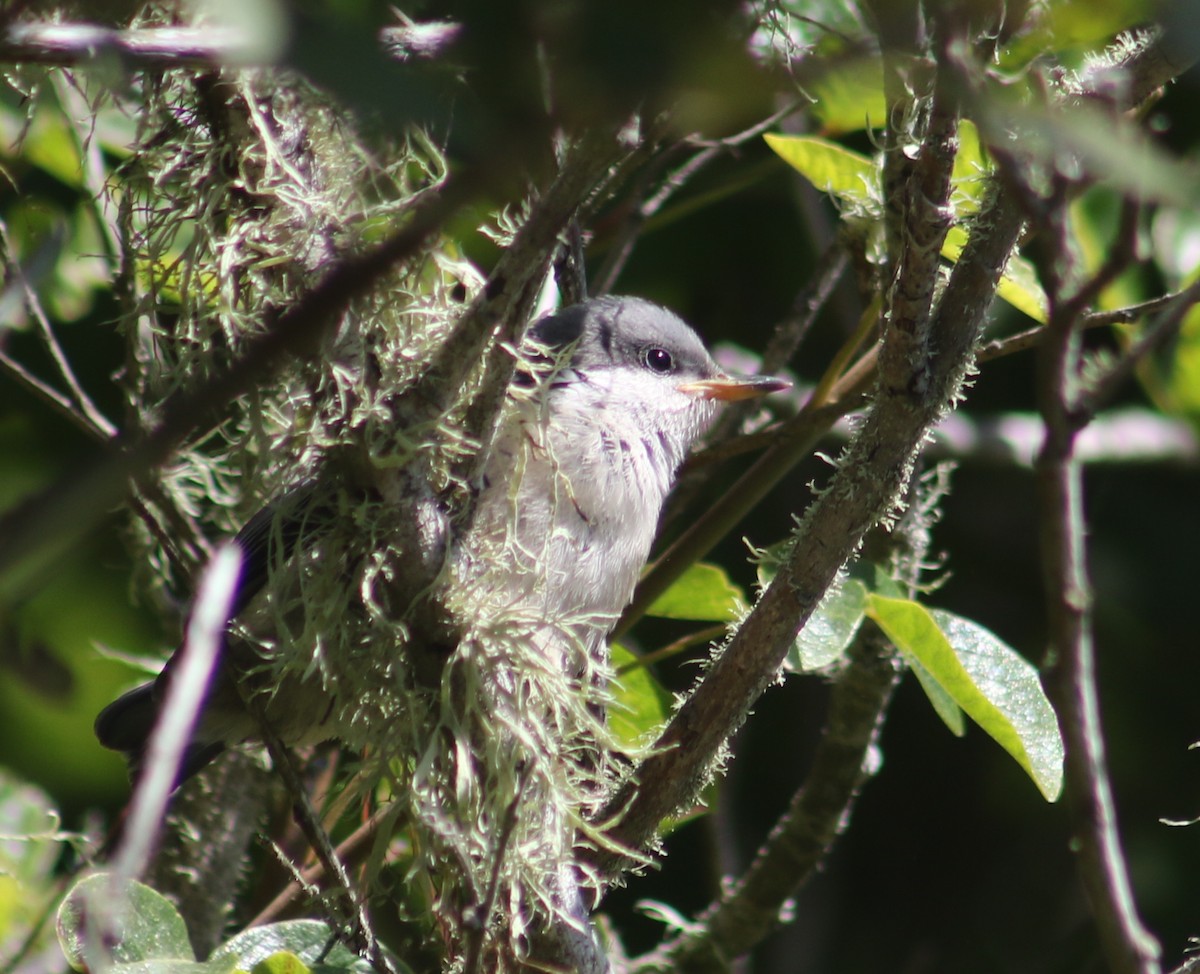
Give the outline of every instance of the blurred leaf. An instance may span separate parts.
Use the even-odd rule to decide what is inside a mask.
[[[1123,197],[1108,186],[1094,186],[1080,197],[1072,201],[1069,207],[1069,225],[1073,243],[1082,260],[1084,270],[1090,275],[1099,270],[1110,252],[1119,227]],[[1131,267],[1104,288],[1097,301],[1097,307],[1105,309],[1113,309],[1133,304],[1147,297],[1140,285],[1139,268]]]
[[[1151,238],[1154,260],[1174,287],[1178,287],[1185,279],[1192,279],[1200,268],[1200,210],[1191,207],[1175,208],[1164,207],[1159,209],[1154,215],[1151,227]]]
[[[114,964],[106,969],[105,974],[231,974],[235,969],[231,959],[213,960],[205,962],[190,961],[179,959],[159,958],[122,964]]]
[[[867,589],[863,583],[855,579],[845,579],[827,592],[804,627],[797,636],[787,654],[785,668],[798,672],[812,672],[826,668],[841,658],[860,628],[865,612]]]
[[[83,167],[76,137],[67,118],[50,99],[37,99],[33,105],[33,116],[27,119],[26,112],[7,104],[0,103],[0,154],[7,160],[20,160],[43,170],[67,186],[76,189],[84,190]]]
[[[59,816],[49,797],[41,790],[0,769],[0,961],[10,959],[36,930],[52,906],[57,893],[53,871],[61,850],[60,842],[76,838],[59,830]],[[46,923],[41,933],[36,936],[31,953],[53,948],[53,931]]]
[[[0,768],[0,875],[30,885],[43,881],[48,877],[60,852],[57,843],[67,836],[59,830],[60,818],[47,793]]]
[[[959,147],[955,157],[952,173],[952,202],[956,218],[959,219],[978,210],[988,183],[992,168],[974,123],[964,117],[959,124]]]
[[[820,190],[834,195],[844,202],[853,202],[863,205],[877,203],[879,198],[879,177],[877,165],[868,157],[825,139],[815,137],[766,134],[764,138],[769,147]]]
[[[289,963],[281,954],[291,955],[303,965],[317,971],[351,971],[357,974],[376,974],[370,963],[356,955],[339,941],[327,951],[333,933],[325,922],[313,920],[289,920],[243,930],[214,951],[211,960],[234,959],[239,970],[253,971],[257,974],[286,974]],[[402,972],[408,969],[402,964],[398,966]]]
[[[1091,50],[1101,48],[1122,32],[1143,23],[1154,21],[1161,11],[1161,5],[1150,0],[1057,0],[1053,3],[1039,5],[1039,14],[1033,22],[1033,29],[1018,33],[1013,42],[1001,55],[1000,64],[1010,70],[1026,65],[1033,58],[1044,58],[1051,52],[1062,54],[1075,49]]]
[[[881,60],[877,57],[857,59],[839,63],[807,88],[815,100],[812,110],[824,134],[831,135],[881,127],[886,119],[886,105],[883,92]]]
[[[1056,717],[1045,695],[1036,669],[991,632],[962,617],[940,610],[929,610],[914,601],[870,595],[867,612],[903,654],[922,663],[931,678],[1030,775],[1048,801],[1055,801],[1061,793],[1063,748]]]
[[[1074,180],[1094,180],[1121,194],[1144,201],[1192,206],[1200,195],[1200,170],[1193,160],[1179,161],[1152,140],[1134,120],[1085,101],[1073,104],[1069,110],[1050,109],[1027,100],[1019,100],[1015,91],[994,88],[977,120],[989,141],[1018,145],[1021,154]]]
[[[722,567],[706,563],[698,563],[693,565],[661,596],[645,611],[648,616],[694,621],[726,622],[737,619],[747,608],[744,592],[732,582]]]
[[[997,296],[1039,323],[1045,323],[1048,319],[1048,303],[1032,264],[1017,254],[1010,258],[997,288]],[[960,226],[953,226],[947,233],[941,252],[943,257],[956,263],[967,243],[967,232]]]
[[[622,744],[632,747],[644,744],[648,736],[658,731],[665,723],[671,711],[671,697],[645,666],[637,665],[638,658],[621,644],[613,644],[610,649],[613,667],[619,674],[613,686],[613,703],[608,712],[609,726]]]
[[[91,955],[102,928],[95,925],[97,921],[112,920],[116,943],[105,943],[112,959],[118,965],[164,960],[194,962],[194,955],[183,919],[167,899],[148,886],[132,880],[115,889],[112,874],[97,873],[86,877],[75,884],[59,908],[56,924],[60,943],[70,965],[80,972],[94,967],[95,958]]]
[[[1154,367],[1142,370],[1143,382],[1156,404],[1167,411],[1187,418],[1200,429],[1200,307],[1193,307],[1186,316],[1177,339],[1161,358],[1155,360]]]

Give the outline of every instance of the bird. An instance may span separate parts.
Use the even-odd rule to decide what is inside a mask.
[[[631,598],[639,573],[648,559],[662,509],[680,466],[725,403],[759,397],[790,385],[777,377],[732,375],[718,366],[696,332],[672,311],[639,297],[605,295],[546,314],[530,326],[477,490],[473,517],[451,555],[453,584],[542,621],[533,630],[534,652],[567,656],[562,643],[572,641],[583,654],[603,654],[607,635]],[[270,587],[271,565],[306,545],[307,526],[320,521],[309,500],[320,488],[307,480],[250,520],[235,539],[244,554],[242,582],[234,603],[234,614],[247,613]],[[101,745],[124,753],[135,770],[141,761],[172,669],[169,661],[162,676],[121,696],[99,713],[94,726]],[[255,724],[237,698],[219,685],[233,678],[226,668],[218,670],[179,775],[182,782],[228,746],[255,739]],[[287,744],[337,738],[336,717],[312,717],[291,705],[276,730]]]

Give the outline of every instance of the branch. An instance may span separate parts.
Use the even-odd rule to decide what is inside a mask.
[[[106,56],[115,56],[141,67],[172,67],[187,66],[212,67],[253,64],[261,60],[262,45],[247,38],[244,32],[230,28],[210,27],[165,27],[119,30],[88,24],[25,23],[10,25],[0,40],[0,62],[32,63],[61,66],[73,66]]]
[[[1065,212],[1066,193],[1059,191],[1043,210],[1047,227],[1046,282],[1050,311],[1047,333],[1038,357],[1038,398],[1046,429],[1036,468],[1044,588],[1059,719],[1065,744],[1065,784],[1079,870],[1109,968],[1116,974],[1158,974],[1160,947],[1139,917],[1119,836],[1098,703],[1090,582],[1088,578],[1082,466],[1074,449],[1077,436],[1093,414],[1083,406],[1082,374],[1084,359],[1079,321],[1093,298],[1132,261],[1132,220],[1123,219],[1124,236],[1116,241],[1104,265],[1068,297],[1062,293],[1072,270]],[[1126,201],[1126,217],[1134,207]]]
[[[744,876],[698,919],[695,929],[658,953],[654,965],[686,972],[727,971],[727,960],[742,956],[779,924],[782,908],[819,867],[838,835],[846,829],[857,793],[870,772],[869,752],[878,738],[887,705],[902,670],[877,630],[863,629],[848,653],[849,664],[835,682],[826,723],[811,771]]]

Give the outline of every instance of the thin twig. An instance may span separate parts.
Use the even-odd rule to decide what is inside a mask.
[[[324,862],[318,860],[299,871],[298,880],[291,882],[278,894],[251,920],[246,924],[247,928],[263,925],[272,922],[281,916],[287,908],[304,894],[306,886],[313,886],[328,874]],[[333,849],[336,860],[343,863],[351,863],[355,854],[375,837],[382,825],[396,814],[396,805],[385,805],[378,809],[363,823]]]
[[[19,262],[6,224],[0,219],[0,241],[3,245],[9,269],[13,279],[23,290],[25,304],[35,324],[42,343],[54,364],[83,420],[92,427],[100,439],[112,439],[117,433],[116,427],[103,415],[83,389],[76,376],[34,289]]]
[[[1045,275],[1050,308],[1047,336],[1038,353],[1038,395],[1045,426],[1044,441],[1036,464],[1043,574],[1050,642],[1056,652],[1052,673],[1065,748],[1066,794],[1074,831],[1079,873],[1093,913],[1108,966],[1117,974],[1158,974],[1160,947],[1139,917],[1119,834],[1099,711],[1091,605],[1092,595],[1087,565],[1082,466],[1073,448],[1079,432],[1092,417],[1081,405],[1082,342],[1078,323],[1089,301],[1132,260],[1132,243],[1117,240],[1111,259],[1066,301],[1059,296],[1070,270],[1064,194],[1058,194],[1057,204],[1045,208],[1046,235],[1054,251],[1046,257],[1053,270]],[[1133,234],[1133,225],[1126,220],[1126,234]]]
[[[1120,386],[1127,382],[1138,365],[1153,351],[1177,334],[1188,314],[1200,299],[1200,282],[1196,282],[1178,294],[1170,304],[1138,336],[1104,372],[1081,391],[1077,406],[1080,411],[1089,416],[1095,415],[1101,406],[1111,400]]]
[[[623,225],[610,255],[597,274],[596,293],[605,294],[612,290],[631,254],[639,234],[650,219],[658,213],[675,194],[685,187],[692,178],[719,157],[761,135],[798,109],[797,103],[792,101],[766,118],[743,131],[722,139],[705,144],[665,177],[659,187],[632,210]],[[663,153],[664,162],[670,153]],[[693,139],[690,144],[698,144]]]
[[[257,721],[262,739],[292,801],[294,817],[325,873],[346,898],[351,910],[350,939],[358,951],[380,970],[396,974],[394,966],[383,951],[370,923],[365,900],[356,888],[321,823],[290,753],[267,720],[257,697],[249,696],[243,700]]]

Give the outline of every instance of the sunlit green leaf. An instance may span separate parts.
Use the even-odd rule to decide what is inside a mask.
[[[785,666],[797,672],[811,672],[827,667],[841,658],[857,633],[864,617],[867,589],[863,583],[855,579],[847,579],[828,591],[796,638],[786,657]]]
[[[611,648],[613,669],[618,673],[613,690],[614,701],[608,712],[609,725],[620,742],[631,747],[643,744],[664,725],[670,713],[671,697],[647,668],[637,664],[637,657],[622,645],[614,644]]]
[[[842,200],[865,204],[879,199],[879,181],[878,166],[869,158],[823,138],[766,134],[764,138],[773,151],[804,176],[819,190],[832,194]]]
[[[965,717],[961,708],[955,702],[952,696],[946,691],[920,662],[915,656],[908,656],[908,663],[926,695],[935,712],[943,721],[951,732],[957,737],[963,737],[966,732]]]
[[[654,617],[696,621],[724,622],[737,619],[747,609],[743,591],[732,582],[723,568],[714,564],[698,563],[688,568],[678,580],[646,610],[646,614]]]
[[[1048,801],[1056,800],[1061,791],[1063,747],[1055,715],[1045,695],[1036,669],[991,632],[963,617],[939,610],[929,610],[914,601],[870,595],[867,612],[903,654],[920,662],[934,681],[1030,775]]]
[[[254,965],[249,974],[311,974],[311,969],[295,954],[288,951],[278,951]]]

